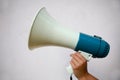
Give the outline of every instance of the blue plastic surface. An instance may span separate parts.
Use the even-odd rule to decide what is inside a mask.
[[[110,47],[108,43],[107,42],[103,40],[99,37],[93,36],[95,37],[91,36],[87,35],[88,34],[80,33],[78,42],[76,46],[75,51],[79,51],[79,50],[92,54],[94,58],[95,57],[102,58],[107,56],[109,52]]]

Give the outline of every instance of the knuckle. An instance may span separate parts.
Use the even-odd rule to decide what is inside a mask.
[[[88,60],[83,60],[82,63],[86,63],[87,61]]]
[[[78,70],[81,66],[81,64],[76,65],[73,69],[75,70]]]

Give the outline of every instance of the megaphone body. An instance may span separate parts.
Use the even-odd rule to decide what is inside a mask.
[[[49,15],[45,8],[42,8],[38,13],[33,23],[30,34],[29,39],[29,48],[32,49],[44,46],[59,46],[68,48],[72,49],[76,51],[83,51],[89,53],[93,55],[93,57],[96,57],[101,58],[107,56],[108,53],[110,48],[109,44],[105,41],[100,38],[101,37],[95,36],[91,36],[83,33],[75,32],[65,27],[64,27],[60,24],[53,18]]]
[[[81,53],[85,59],[90,60],[91,56],[93,57],[102,58],[107,56],[110,48],[109,44],[100,37],[96,36],[91,36],[83,33],[75,32],[65,27],[64,27],[60,24],[53,18],[49,15],[45,8],[42,8],[38,13],[33,23],[30,34],[29,39],[28,45],[29,49],[34,49],[39,47],[48,46],[59,46],[68,48],[72,49],[76,51],[82,51],[87,53]],[[72,67],[70,66],[68,67],[67,68],[67,69],[69,73],[73,73]],[[87,54],[88,53],[90,54]]]

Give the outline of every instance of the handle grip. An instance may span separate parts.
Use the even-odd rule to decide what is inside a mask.
[[[92,54],[87,53],[83,52],[79,53],[88,61],[90,61],[91,57],[92,59]],[[73,72],[72,66],[70,65],[67,67],[66,68],[68,73],[72,74]],[[78,52],[80,52],[79,50]]]

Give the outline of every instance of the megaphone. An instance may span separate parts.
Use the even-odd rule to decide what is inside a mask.
[[[110,48],[109,44],[100,37],[98,36],[91,36],[83,33],[75,32],[65,27],[64,27],[48,14],[48,12],[47,12],[45,7],[44,7],[42,8],[41,8],[36,17],[33,23],[30,33],[28,45],[29,49],[33,49],[44,46],[59,46],[68,48],[72,49],[76,51],[80,51],[79,50],[90,54],[94,57],[101,58],[106,57],[108,54]]]

